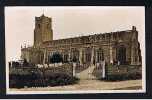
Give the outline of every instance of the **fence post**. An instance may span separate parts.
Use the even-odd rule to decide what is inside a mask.
[[[102,64],[102,78],[105,78],[105,61],[106,60],[102,61],[101,66]]]
[[[77,63],[73,62],[73,76],[77,75],[76,74],[75,72],[76,64]]]

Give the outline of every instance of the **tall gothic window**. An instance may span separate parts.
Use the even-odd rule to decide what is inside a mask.
[[[75,49],[74,51],[73,49],[73,61],[75,62],[79,61],[79,51]]]
[[[86,62],[91,62],[91,48],[86,48]]]
[[[97,51],[97,62],[103,61],[104,59],[104,54],[102,49],[100,47]]]
[[[68,54],[65,54],[64,57],[64,62],[68,62]]]
[[[40,28],[40,24],[38,24],[38,28]]]
[[[117,51],[117,61],[119,61],[121,65],[122,64],[126,64],[126,48],[123,46],[122,46],[118,48]]]
[[[49,29],[49,24],[47,24],[47,29]]]

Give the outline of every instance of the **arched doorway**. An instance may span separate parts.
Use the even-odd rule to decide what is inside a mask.
[[[118,48],[117,51],[117,61],[119,61],[121,65],[126,64],[126,48],[123,46],[122,46]]]

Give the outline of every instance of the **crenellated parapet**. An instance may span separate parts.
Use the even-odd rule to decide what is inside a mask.
[[[95,64],[99,62],[104,61],[108,64],[116,64],[121,63],[119,64],[137,65],[141,65],[142,59],[141,60],[141,55],[140,44],[138,40],[138,31],[137,31],[135,26],[132,26],[132,29],[123,31],[119,31],[106,33],[100,33],[91,35],[74,37],[68,38],[63,39],[53,40],[52,21],[52,19],[43,15],[35,18],[35,22],[34,39],[34,45],[30,47],[22,47],[21,50],[22,54],[21,57],[27,59],[27,61],[34,63],[41,63],[45,64],[46,63],[50,63],[49,60],[51,56],[55,53],[59,53],[63,58],[63,62],[64,60],[66,62],[75,60],[81,64],[88,63]]]
[[[85,36],[75,37],[71,38],[61,39],[49,41],[43,42],[43,45],[46,46],[52,46],[63,45],[78,44],[93,43],[107,42],[111,41],[109,42],[128,42],[126,41],[130,42],[134,39],[131,38],[136,37],[136,41],[138,36],[133,36],[138,34],[136,30],[127,30],[125,31],[120,31],[108,33],[103,33],[91,35]]]

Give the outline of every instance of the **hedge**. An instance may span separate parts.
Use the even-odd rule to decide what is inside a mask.
[[[141,79],[142,78],[142,74],[139,72],[135,72],[133,73],[120,73],[108,75],[107,76],[104,80],[109,81],[119,81],[128,80],[132,80]],[[102,78],[101,80],[103,80]]]
[[[61,73],[53,73],[48,76],[44,76],[34,73],[25,75],[17,74],[10,74],[9,79],[9,87],[12,88],[24,88],[25,86],[28,87],[40,87],[55,86],[59,86],[73,84],[77,83],[79,80],[78,78],[67,75],[69,74]]]

